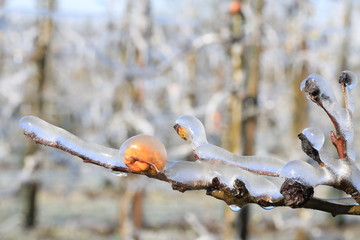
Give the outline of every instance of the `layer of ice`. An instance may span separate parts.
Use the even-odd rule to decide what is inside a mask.
[[[320,129],[311,127],[304,129],[302,132],[310,142],[313,148],[314,148],[319,151],[323,146],[325,139],[325,137],[323,133]]]
[[[208,143],[206,136],[205,128],[204,127],[200,120],[195,117],[191,115],[182,115],[176,120],[176,124],[180,125],[180,126],[185,128],[187,131],[187,135],[188,141],[192,144],[193,148],[198,147],[199,145]]]
[[[270,180],[258,175],[239,168],[235,168],[227,165],[220,166],[205,162],[191,162],[177,161],[179,162],[169,161],[164,172],[172,180],[184,183],[196,182],[207,183],[211,183],[213,178],[217,177],[219,181],[229,187],[233,187],[236,179],[237,179],[243,182],[251,195],[255,197],[269,197],[273,201],[283,197],[279,191],[280,187]]]
[[[194,149],[194,150],[199,159],[203,161],[208,161],[214,163],[229,165],[233,166],[238,167],[252,171],[273,173],[274,174],[280,174],[281,170],[285,164],[285,162],[279,159],[270,157],[246,156],[242,156],[234,154],[224,149],[214,145],[210,144],[204,144]]]
[[[26,116],[20,119],[20,127],[28,134],[34,135],[38,138],[43,140],[48,145],[52,146],[59,145],[63,148],[71,152],[76,153],[84,158],[92,159],[100,162],[106,165],[110,165],[115,166],[127,168],[120,157],[117,149],[108,148],[94,143],[87,142],[79,138],[74,135],[63,129],[50,124],[47,122],[37,117],[31,116]]]
[[[304,184],[315,187],[320,184],[328,184],[334,180],[334,176],[325,168],[321,167],[318,165],[312,165],[304,161],[296,160],[292,160],[285,165],[281,172],[280,176],[284,178],[288,178],[296,180]]]

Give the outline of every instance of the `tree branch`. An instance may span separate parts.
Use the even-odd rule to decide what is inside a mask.
[[[250,203],[254,203],[264,208],[279,207],[285,206],[284,202],[282,197],[274,197],[265,192],[259,194],[255,196],[253,187],[242,175],[247,172],[241,172],[236,177],[234,181],[230,181],[231,185],[221,173],[221,169],[226,169],[225,175],[233,167],[229,167],[202,162],[167,161],[167,166],[163,172],[146,171],[140,172],[133,172],[123,164],[119,155],[118,150],[83,141],[72,134],[64,130],[35,117],[28,116],[23,118],[20,123],[25,135],[32,139],[36,143],[56,148],[83,159],[83,163],[91,163],[114,171],[128,173],[144,175],[151,178],[170,183],[173,189],[182,192],[190,190],[206,190],[206,194],[221,200],[225,202],[229,205],[235,205],[241,207]],[[323,211],[330,213],[335,216],[339,214],[360,215],[360,206],[356,205],[345,205],[315,198],[311,198],[302,207]],[[213,171],[211,174],[204,174],[204,168]],[[245,177],[256,175],[252,173],[249,173]],[[261,184],[268,184],[272,182],[261,182]],[[219,172],[213,170],[217,168]],[[245,171],[241,169],[237,171]]]

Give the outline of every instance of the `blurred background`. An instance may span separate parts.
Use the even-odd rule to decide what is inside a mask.
[[[332,124],[321,110],[304,98],[299,89],[300,82],[311,73],[318,73],[330,81],[334,88],[339,101],[343,101],[337,79],[341,71],[348,69],[360,75],[360,17],[360,2],[353,0],[287,0],[283,1],[265,0],[248,1],[194,0],[173,1],[159,0],[0,0],[0,133],[0,239],[260,239],[358,239],[360,218],[348,216],[333,217],[329,214],[308,210],[296,210],[280,208],[269,211],[254,205],[233,213],[225,203],[206,196],[204,191],[179,193],[171,190],[171,185],[140,176],[117,176],[95,165],[83,164],[81,160],[60,151],[36,145],[22,134],[17,122],[23,115],[36,115],[89,141],[116,148],[129,137],[141,133],[154,135],[165,143],[170,160],[193,160],[190,146],[180,139],[172,128],[177,117],[184,114],[193,114],[203,121],[211,142],[238,154],[276,156],[285,160],[306,159],[296,135],[308,126],[321,128],[325,134],[332,130]],[[326,187],[316,189],[318,196],[326,198],[344,197],[341,193]],[[355,148],[359,143],[359,128],[355,123]],[[330,154],[337,155],[328,138],[326,142]],[[355,103],[359,101],[359,89],[353,91]],[[355,110],[354,123],[359,121],[359,113]]]

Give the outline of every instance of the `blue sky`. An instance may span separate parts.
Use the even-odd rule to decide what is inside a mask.
[[[91,15],[105,15],[110,12],[115,13],[124,11],[122,10],[127,0],[58,0],[58,13],[72,16]],[[198,4],[203,7],[205,0],[195,0],[197,1],[189,0],[173,1],[165,0],[152,0],[153,9],[156,14],[172,14],[171,11],[178,11],[188,4]],[[337,8],[340,1],[336,0],[311,0],[312,3],[316,12],[316,21],[322,22],[327,21],[332,14]],[[8,11],[21,12],[26,12],[30,13],[36,9],[36,0],[12,0],[6,2],[6,8]],[[269,1],[270,5],[273,1]]]

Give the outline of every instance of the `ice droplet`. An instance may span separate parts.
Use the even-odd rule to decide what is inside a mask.
[[[233,204],[234,205],[229,205],[229,207],[232,211],[237,212],[241,210],[241,207],[238,206]]]
[[[114,171],[111,170],[110,172],[112,172],[110,173],[118,177],[126,177],[127,175],[127,173]]]
[[[346,70],[347,71],[342,71],[339,77],[339,83],[344,83],[347,89],[350,90],[351,90],[356,87],[358,80],[357,76],[352,71]]]
[[[271,210],[277,207],[273,206],[261,206],[261,208],[263,208],[265,210]]]
[[[325,139],[325,137],[323,133],[320,129],[311,127],[304,129],[302,132],[310,142],[313,148],[314,148],[319,151],[322,147],[324,143]]]

